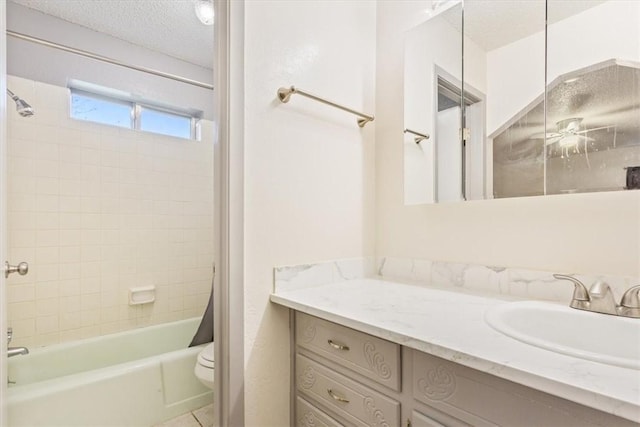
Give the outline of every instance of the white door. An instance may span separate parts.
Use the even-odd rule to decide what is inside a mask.
[[[460,139],[461,108],[457,106],[438,112],[437,117],[436,147],[437,157],[437,196],[436,200],[439,202],[458,201],[462,200],[462,146]]]
[[[480,200],[484,199],[485,180],[484,177],[485,157],[484,148],[484,131],[483,102],[477,102],[465,107],[465,112],[466,128],[471,130],[466,145],[465,167],[466,171],[465,176],[466,180],[465,185],[465,192],[466,200]]]

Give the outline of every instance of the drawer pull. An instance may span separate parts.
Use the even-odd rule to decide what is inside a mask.
[[[339,350],[348,351],[351,349],[348,346],[344,345],[338,344],[329,339],[328,342],[329,345],[335,349]]]
[[[331,390],[333,389],[327,389],[327,393],[335,400],[339,402],[347,403],[351,402],[349,400],[343,397],[337,395]]]

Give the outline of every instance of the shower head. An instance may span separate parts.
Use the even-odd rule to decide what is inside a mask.
[[[25,117],[29,117],[34,115],[34,110],[27,102],[20,98],[12,92],[7,88],[7,94],[13,99],[16,104],[16,110],[20,116]]]

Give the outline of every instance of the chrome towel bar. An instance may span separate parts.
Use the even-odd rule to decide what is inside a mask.
[[[412,134],[416,136],[414,139],[415,143],[418,144],[423,140],[426,140],[430,138],[430,135],[421,133],[405,128],[403,132],[404,133],[408,133]]]
[[[317,96],[299,89],[293,86],[289,88],[282,87],[278,89],[277,94],[278,98],[281,102],[286,103],[289,101],[292,94],[298,94],[314,100],[334,107],[353,114],[360,117],[357,120],[358,126],[362,128],[369,122],[374,121],[374,116],[368,115],[343,106]]]

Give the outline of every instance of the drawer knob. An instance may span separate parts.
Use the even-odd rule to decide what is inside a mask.
[[[328,343],[329,345],[335,349],[339,350],[348,351],[350,350],[349,346],[344,345],[336,343],[330,339],[329,338]]]
[[[331,390],[333,389],[327,389],[327,393],[335,400],[339,402],[348,403],[349,403],[349,400],[336,394]]]

